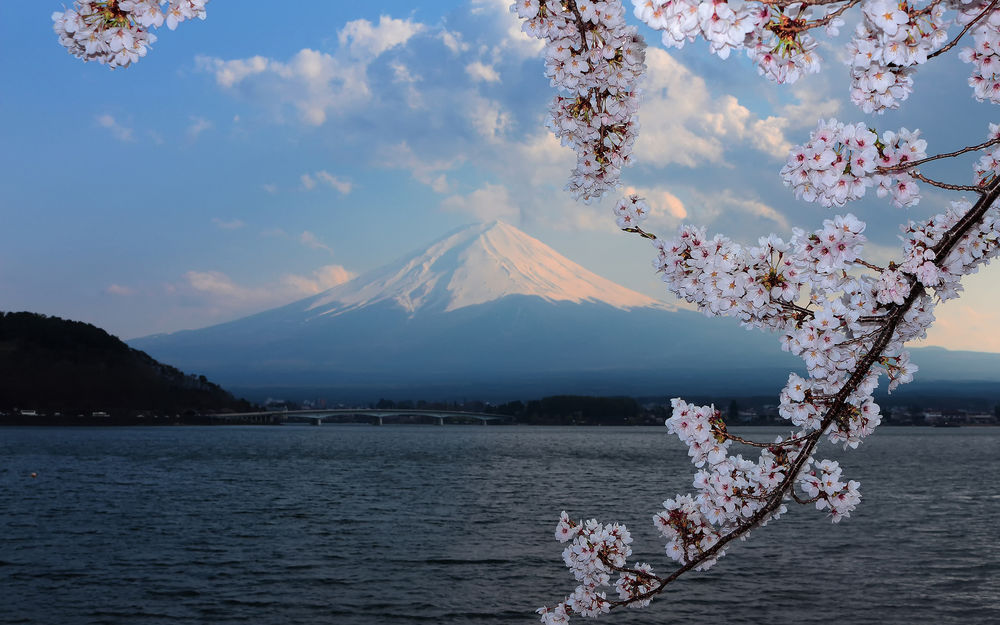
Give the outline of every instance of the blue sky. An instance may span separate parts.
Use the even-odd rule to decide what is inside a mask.
[[[307,1],[286,5],[256,0],[209,3],[207,20],[184,23],[174,32],[161,28],[151,53],[132,68],[113,71],[69,57],[51,30],[50,14],[62,4],[41,0],[0,7],[0,290],[3,310],[29,310],[91,322],[125,338],[213,324],[293,301],[397,258],[466,223],[500,217],[601,275],[656,297],[669,299],[650,267],[649,245],[616,230],[609,211],[615,197],[590,205],[577,204],[561,189],[574,158],[542,126],[552,91],[543,75],[539,45],[523,36],[506,0],[359,3]],[[723,61],[708,54],[705,42],[665,51],[654,33],[643,29],[650,46],[636,167],[626,172],[623,183],[648,196],[654,209],[649,228],[665,234],[683,221],[704,224],[747,243],[772,230],[787,237],[790,227],[815,228],[833,212],[795,200],[776,175],[788,146],[805,141],[819,115],[870,123],[881,129],[922,128],[932,154],[982,141],[995,112],[969,97],[968,70],[954,52],[917,73],[915,93],[900,112],[868,118],[847,102],[847,72],[841,61],[844,37],[824,47],[826,70],[787,89],[763,81],[743,57]],[[942,306],[928,344],[1000,352],[997,276],[988,268],[968,282],[968,298]],[[885,261],[898,243],[898,223],[935,213],[952,196],[932,190],[909,212],[874,199],[848,207],[868,222],[872,257]],[[972,158],[927,171],[956,183],[968,180]]]

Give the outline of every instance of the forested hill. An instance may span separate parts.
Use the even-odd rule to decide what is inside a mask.
[[[186,375],[176,368],[159,363],[144,352],[131,348],[119,339],[90,324],[26,312],[0,312],[0,412],[14,409],[87,414],[96,411],[122,414],[136,412],[181,413],[187,411],[245,409],[249,406],[202,376]]]

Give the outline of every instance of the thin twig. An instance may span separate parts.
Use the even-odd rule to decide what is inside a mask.
[[[993,0],[977,17],[964,27],[962,31],[950,42],[938,50],[928,55],[928,60],[937,56],[949,50],[956,45],[959,40],[980,20],[988,14],[997,4],[999,0]]]
[[[636,226],[629,228],[623,228],[622,230],[625,232],[637,234],[644,238],[652,240],[657,240],[657,235],[644,231],[640,227]]]
[[[841,15],[847,10],[859,4],[861,0],[850,0],[849,2],[835,11],[829,14],[824,17],[807,24],[802,28],[802,31],[824,26]]]
[[[954,157],[969,152],[981,150],[996,144],[1000,142],[1000,137],[996,137],[975,146],[970,146],[953,152],[940,154],[929,157],[892,166],[881,166],[876,168],[875,173],[888,173],[909,168],[918,166],[925,163],[941,159]]]
[[[956,185],[937,181],[924,176],[914,169],[913,171],[907,172],[912,176],[928,184],[941,188],[958,191],[969,191],[982,194],[984,188],[970,185]]]
[[[882,272],[884,271],[884,268],[878,266],[867,262],[861,259],[856,259],[852,262],[855,264],[859,264],[875,271]]]

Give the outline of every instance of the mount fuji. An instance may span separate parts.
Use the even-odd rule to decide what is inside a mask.
[[[660,395],[687,393],[747,394],[776,391],[801,361],[779,350],[775,337],[742,329],[733,319],[709,319],[622,287],[565,258],[540,241],[503,222],[469,226],[450,233],[425,249],[316,295],[248,317],[202,329],[150,336],[130,341],[131,345],[181,369],[202,373],[228,387],[245,392],[253,388],[307,388],[348,401],[383,397],[440,398],[444,397],[519,398],[558,393]],[[998,372],[998,355],[990,361]]]

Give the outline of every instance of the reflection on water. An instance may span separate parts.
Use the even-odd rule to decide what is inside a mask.
[[[575,516],[625,522],[634,533],[636,557],[663,571],[670,568],[650,519],[664,498],[689,490],[693,471],[682,444],[661,428],[346,426],[310,427],[0,429],[0,623],[244,623],[284,625],[292,623],[531,623],[535,607],[556,602],[574,587],[551,532],[561,509]],[[841,457],[846,478],[861,480],[864,501],[852,517],[835,526],[820,512],[799,507],[736,547],[711,572],[689,576],[649,608],[602,617],[608,623],[1000,623],[1000,564],[996,539],[1000,506],[1000,428],[883,428],[857,451],[846,453],[826,446],[819,457]],[[778,430],[751,429],[748,434],[766,440]]]

